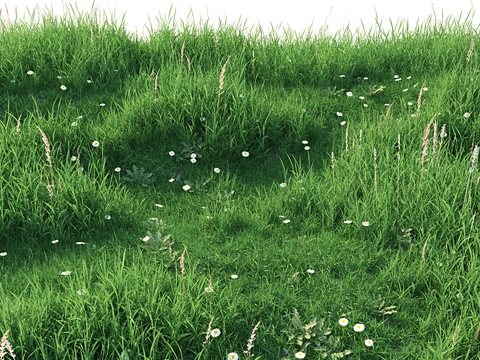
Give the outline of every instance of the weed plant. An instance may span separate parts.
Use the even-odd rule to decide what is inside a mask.
[[[199,29],[184,25],[181,33],[171,29],[170,19],[146,41],[127,35],[123,24],[116,30],[101,13],[60,20],[43,16],[43,24],[33,22],[39,5],[30,25],[2,21],[0,44],[1,135],[0,140],[0,330],[3,335],[0,358],[41,359],[335,359],[478,359],[480,319],[478,276],[480,244],[477,212],[479,208],[476,132],[480,124],[480,74],[474,44],[479,38],[472,26],[447,25],[417,27],[414,33],[395,29],[353,39],[347,31],[342,38],[324,36],[278,39],[275,34],[265,37],[259,27],[254,34],[221,24],[217,32],[200,21]]]

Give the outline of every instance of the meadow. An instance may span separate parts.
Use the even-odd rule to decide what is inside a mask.
[[[71,6],[66,17],[41,16],[38,4],[29,24],[2,20],[0,35],[0,317],[0,359],[232,359],[478,359],[480,326],[479,245],[478,145],[480,68],[474,45],[479,36],[470,21],[430,21],[414,30],[391,26],[353,39],[349,31],[330,37],[309,32],[280,41],[275,31],[266,36],[261,28],[247,29],[221,21],[218,30],[208,26],[208,22],[176,23],[170,12],[147,41],[127,35],[123,24],[117,29],[100,11],[82,15]]]

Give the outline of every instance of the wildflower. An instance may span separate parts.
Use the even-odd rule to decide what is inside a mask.
[[[302,352],[297,352],[295,355],[295,357],[301,359],[305,358],[306,354]]]
[[[6,252],[2,252],[1,254],[0,252],[0,256],[5,256],[8,254]]]
[[[370,226],[370,224],[367,220],[366,222],[362,222],[362,225],[365,226]]]
[[[190,188],[190,186],[188,185],[186,185],[182,187],[185,191],[188,191]]]
[[[352,92],[347,92],[346,95],[350,97],[353,96]]]
[[[86,244],[83,242],[76,242],[77,245]]]
[[[163,205],[158,204],[154,204],[158,207],[163,208]]]
[[[249,156],[249,152],[244,151],[243,153],[242,151],[242,156],[244,157],[248,157]]]
[[[459,293],[456,294],[457,298],[460,298],[462,295]]]
[[[148,236],[145,237],[141,240],[145,242],[148,241],[150,237]]]
[[[124,354],[123,350],[121,354],[121,359],[123,360],[127,360],[129,359],[128,354],[125,350],[125,354]]]
[[[237,279],[238,277],[238,275],[231,275],[232,280],[233,279]]]
[[[58,243],[59,240],[53,240],[52,243]]]
[[[345,220],[344,223],[349,224],[353,222],[350,220]]]
[[[78,292],[77,290],[77,294],[81,296],[82,294],[82,293],[80,290]],[[86,292],[84,291],[86,290],[82,289],[83,293],[84,293]]]
[[[311,147],[307,146],[303,149],[306,150],[308,151],[310,148]]]
[[[355,324],[354,329],[355,332],[362,332],[364,329],[365,328],[363,324]]]
[[[111,216],[110,215],[106,215],[105,218],[105,219],[110,220],[111,218]]]
[[[119,168],[118,166],[116,169],[115,167],[115,172],[120,172],[121,170],[120,166]]]
[[[220,169],[218,168],[216,168],[215,167],[214,172],[219,173],[220,173]]]
[[[170,156],[174,156],[175,155],[174,151],[170,151],[169,154]]]
[[[239,358],[237,353],[229,353],[227,357],[228,360],[238,360]]]
[[[213,289],[209,287],[206,287],[205,290],[207,292],[213,292]]]
[[[62,85],[60,88],[63,90],[66,90],[67,89],[66,86]]]
[[[169,182],[174,182],[175,180],[176,179],[173,178],[169,179]]]
[[[98,147],[99,146],[99,142],[97,141],[95,141],[91,144],[95,147]]]
[[[308,142],[309,141],[305,140],[301,142],[304,144],[308,144]]]
[[[365,341],[365,345],[370,347],[373,346],[373,341],[370,339],[366,339]]]
[[[470,114],[466,112],[466,113],[463,114],[464,117],[467,118],[471,115]]]
[[[103,103],[101,103],[100,106],[102,106],[102,107],[106,105]]]
[[[70,125],[74,127],[78,125],[77,122],[74,122]]]
[[[291,221],[288,219],[282,221],[285,223],[289,223]]]
[[[192,159],[195,159],[196,158],[196,154],[194,153],[192,153],[191,156]]]
[[[195,158],[191,158],[190,162],[191,161],[193,163],[197,162],[196,161],[196,159]]]
[[[342,116],[344,115],[340,112],[335,113],[338,115],[336,116]]]
[[[76,161],[76,157],[74,156],[72,156],[71,159],[72,162]]]
[[[286,187],[286,183],[282,183],[281,182],[280,187],[284,188],[282,187]]]
[[[211,332],[211,336],[214,337],[218,337],[221,333],[219,329],[213,329]]]
[[[348,325],[348,321],[349,322],[346,318],[342,318],[339,320],[339,324],[342,326],[344,326]]]
[[[308,269],[307,271],[308,273],[312,273],[312,275],[315,271],[311,269]]]
[[[34,72],[30,70],[30,71],[27,72],[28,75],[32,75]]]
[[[62,275],[67,275],[71,274],[71,271],[65,271],[60,274]]]
[[[346,122],[344,121],[342,122],[341,123],[342,126],[346,124]]]

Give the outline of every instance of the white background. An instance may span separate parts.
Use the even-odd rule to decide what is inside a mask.
[[[175,26],[179,32],[183,29],[182,22],[199,28],[200,15],[202,19],[202,28],[208,17],[208,27],[218,29],[219,20],[239,29],[244,29],[244,34],[255,34],[255,27],[260,25],[265,36],[276,29],[276,36],[282,39],[289,26],[299,37],[305,31],[304,37],[312,25],[312,35],[320,37],[319,31],[322,25],[329,37],[341,29],[340,38],[349,24],[350,35],[356,38],[355,31],[358,30],[362,39],[370,30],[372,35],[377,31],[375,18],[377,13],[382,30],[386,33],[392,33],[391,19],[393,26],[400,30],[403,26],[399,23],[404,20],[403,28],[405,32],[413,33],[418,22],[419,27],[427,26],[426,21],[431,14],[431,28],[435,22],[434,10],[438,27],[442,20],[443,9],[443,23],[458,21],[462,23],[472,20],[474,29],[478,27],[479,22],[473,11],[477,10],[480,0],[314,0],[290,0],[286,1],[262,0],[108,0],[95,1],[91,0],[64,0],[63,5],[61,0],[46,1],[42,0],[3,0],[0,9],[1,20],[8,25],[7,8],[11,22],[14,22],[16,9],[18,22],[31,23],[31,16],[38,3],[42,14],[52,13],[59,18],[69,14],[72,18],[77,5],[80,12],[92,12],[92,7],[102,10],[102,23],[105,23],[105,14],[109,22],[114,18],[119,26],[125,13],[125,29],[134,37],[136,32],[139,37],[148,38],[150,29],[156,30],[161,28],[162,19],[168,23],[170,7],[172,6],[170,26],[173,27],[173,16],[175,11]],[[34,23],[38,23],[38,14],[36,14]],[[406,21],[410,27],[406,30]],[[360,19],[365,27],[365,34]]]

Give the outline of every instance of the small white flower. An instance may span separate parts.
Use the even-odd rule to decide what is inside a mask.
[[[306,354],[302,352],[297,352],[295,355],[295,357],[301,359],[305,358]]]
[[[66,90],[67,89],[66,86],[62,85],[60,88],[63,90]]]
[[[335,113],[338,115],[336,116],[342,116],[344,115],[340,112]]]
[[[193,159],[196,158],[196,154],[194,153],[192,154],[191,155],[192,160]]]
[[[303,149],[306,150],[308,151],[310,148],[311,147],[307,146]]]
[[[170,151],[169,154],[170,156],[174,156],[175,155],[174,151]]]
[[[229,353],[227,357],[228,360],[238,360],[239,358],[237,353]]]
[[[59,240],[55,240],[53,241],[51,242],[53,243],[58,243]]]
[[[70,125],[74,127],[78,125],[77,122],[74,122]]]
[[[242,156],[244,157],[248,157],[249,156],[249,152],[244,151],[243,153],[242,151]]]
[[[86,244],[84,242],[76,242],[77,246],[78,245]]]
[[[362,324],[355,324],[354,329],[355,332],[362,332],[364,330],[365,326]]]
[[[345,326],[348,325],[349,321],[345,318],[341,318],[339,321],[339,323],[341,326]]]
[[[76,157],[74,156],[72,156],[71,159],[72,162],[76,161]]]
[[[119,168],[118,166],[116,169],[115,167],[115,172],[120,172],[121,170],[120,166]]]
[[[345,220],[344,223],[348,224],[352,223],[352,220]]]
[[[91,144],[95,147],[98,147],[99,146],[99,142],[97,141],[95,141]]]
[[[232,280],[233,279],[237,279],[238,277],[238,275],[231,275]]]
[[[283,223],[288,223],[291,221],[288,219],[284,220],[283,219]]]
[[[304,144],[308,144],[308,142],[309,141],[305,140],[301,142]]]
[[[282,187],[286,187],[286,183],[282,183],[281,182],[280,187],[284,188]]]
[[[71,271],[65,271],[60,274],[62,275],[67,275],[71,274]]]
[[[370,226],[370,223],[367,221],[361,223],[363,224],[361,225],[366,226]]]
[[[188,191],[190,188],[190,186],[188,185],[186,185],[182,187],[185,191]]]
[[[220,173],[220,169],[219,168],[215,168],[214,171],[216,173]]]
[[[110,221],[111,217],[110,215],[106,215],[105,217],[108,221],[109,219]]]
[[[366,339],[365,341],[365,345],[370,347],[373,346],[373,341],[370,339]]]
[[[158,204],[154,204],[158,207],[163,208],[163,205]]]
[[[313,274],[315,271],[311,269],[308,269],[307,272]]]
[[[191,158],[190,162],[191,161],[193,163],[197,162],[196,161],[196,159],[195,158]]]
[[[175,180],[176,179],[173,178],[169,179],[169,182],[174,182]]]
[[[221,333],[219,329],[213,329],[211,332],[211,336],[214,337],[218,337]]]
[[[150,237],[148,236],[145,237],[141,240],[145,242],[148,241]]]

